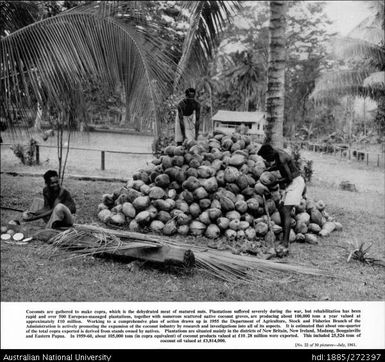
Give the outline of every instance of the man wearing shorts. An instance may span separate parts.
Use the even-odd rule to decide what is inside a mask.
[[[178,105],[178,109],[175,122],[175,140],[177,145],[181,145],[185,139],[192,140],[197,140],[199,131],[200,121],[200,103],[195,100],[196,92],[194,88],[188,88],[185,92],[186,97]]]
[[[283,239],[282,244],[277,251],[282,255],[286,255],[288,253],[291,218],[291,211],[293,207],[299,205],[303,194],[305,193],[306,187],[304,179],[301,174],[292,157],[282,149],[274,148],[269,144],[263,144],[257,153],[268,162],[274,162],[274,164],[268,169],[269,171],[278,170],[281,176],[277,181],[281,188],[285,190],[283,197],[280,204],[279,211],[282,219],[283,233]]]

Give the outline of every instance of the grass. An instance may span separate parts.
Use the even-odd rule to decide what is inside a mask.
[[[342,191],[315,179],[308,189],[309,196],[323,199],[327,205],[327,211],[343,224],[344,230],[321,240],[319,245],[300,244],[296,243],[291,245],[291,252],[285,261],[324,269],[335,273],[337,278],[319,277],[289,274],[272,279],[261,273],[255,276],[257,281],[255,285],[226,283],[201,272],[194,271],[187,273],[174,268],[145,264],[140,269],[131,269],[126,260],[107,259],[86,257],[63,262],[49,260],[40,254],[42,243],[34,242],[26,246],[18,246],[1,243],[1,291],[2,301],[48,301],[52,302],[59,301],[235,301],[350,300],[383,300],[385,295],[384,277],[385,272],[383,267],[365,265],[357,261],[346,262],[352,247],[350,243],[364,241],[373,242],[371,252],[384,258],[384,213],[383,194],[371,191],[356,193]],[[76,222],[81,223],[90,223],[96,220],[96,208],[103,194],[120,187],[122,183],[95,182],[67,180],[66,186],[74,196],[79,209]],[[26,209],[32,197],[40,194],[43,180],[35,177],[16,177],[1,175],[1,205]],[[2,221],[20,216],[18,213],[2,210]],[[42,221],[35,221],[35,226],[42,226]],[[201,243],[208,243],[202,239]]]

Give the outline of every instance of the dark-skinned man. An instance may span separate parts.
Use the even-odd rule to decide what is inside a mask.
[[[305,179],[301,176],[300,172],[293,159],[288,153],[283,150],[278,148],[274,148],[269,144],[263,144],[257,154],[270,163],[275,163],[267,169],[270,171],[279,170],[281,177],[277,181],[279,184],[281,189],[285,190],[280,203],[279,211],[282,219],[283,233],[283,237],[282,244],[276,249],[278,256],[283,256],[288,254],[291,219],[291,212],[292,208],[300,204],[301,199],[306,190]]]
[[[69,192],[60,186],[57,172],[53,170],[49,170],[43,175],[46,186],[43,190],[43,194],[44,200],[37,198],[34,199],[30,209],[23,213],[23,221],[33,221],[41,218],[47,223],[45,228],[52,228],[54,229],[62,227],[69,227],[73,225],[74,221],[74,215],[76,212],[76,206]]]
[[[199,132],[200,122],[200,103],[195,100],[196,92],[194,88],[188,88],[185,92],[185,97],[178,105],[177,109],[177,113],[175,123],[175,140],[178,145],[182,145],[185,140],[197,140]]]

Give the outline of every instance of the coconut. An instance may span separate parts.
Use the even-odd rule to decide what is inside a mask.
[[[199,205],[202,210],[208,209],[211,205],[211,200],[207,198],[199,200]]]
[[[137,198],[144,195],[141,194],[141,193],[136,190],[132,189],[128,189],[126,193],[127,197],[127,201],[133,203],[133,201]]]
[[[122,210],[123,214],[132,219],[136,216],[136,212],[135,208],[131,203],[127,202],[125,202],[122,206]]]
[[[247,198],[253,197],[254,195],[254,188],[253,188],[249,186],[248,186],[242,190],[242,195],[243,195]]]
[[[274,213],[277,210],[276,205],[274,201],[275,200],[269,199],[267,200],[266,201],[266,206],[270,215]]]
[[[191,191],[193,191],[200,187],[200,183],[198,179],[194,176],[189,176],[186,181],[183,182],[182,187],[184,189]]]
[[[219,170],[216,175],[216,179],[217,179],[218,186],[224,186],[225,184],[224,174],[224,170]]]
[[[227,189],[233,193],[235,195],[239,194],[241,190],[240,189],[237,185],[236,183],[229,183],[226,185],[226,189]]]
[[[214,221],[218,219],[222,214],[221,210],[216,208],[211,208],[207,210],[208,213],[211,220]]]
[[[237,167],[241,167],[246,161],[246,157],[242,154],[238,154],[236,153],[230,158],[229,163],[229,165]]]
[[[112,194],[105,194],[102,196],[102,200],[105,205],[110,208],[114,205],[114,199]]]
[[[227,239],[228,240],[232,242],[232,241],[236,240],[237,236],[237,231],[231,229],[227,229],[225,232],[225,236]]]
[[[191,191],[185,190],[184,190],[181,195],[184,201],[185,201],[189,204],[192,204],[194,201],[194,197],[193,193],[189,192]]]
[[[112,216],[112,212],[110,210],[106,209],[103,209],[105,210],[101,210],[98,214],[98,219],[105,223],[106,223],[110,220]]]
[[[219,228],[223,231],[227,229],[228,229],[230,221],[230,220],[224,217],[219,217],[217,220],[217,224]]]
[[[310,215],[306,212],[301,212],[303,213],[298,213],[295,217],[297,224],[300,223],[302,223],[308,225],[310,222]]]
[[[211,177],[203,181],[202,182],[201,184],[208,193],[213,193],[217,191],[218,189],[218,183],[216,178],[215,177]]]
[[[300,204],[295,207],[297,213],[301,213],[306,211],[306,201],[305,199],[301,199]]]
[[[165,198],[166,194],[164,190],[161,187],[155,186],[151,188],[149,194],[150,199],[160,199]]]
[[[283,230],[281,226],[274,224],[272,227],[274,233],[276,234],[280,234],[282,231]]]
[[[166,174],[162,174],[158,176],[157,176],[154,181],[156,186],[163,188],[167,188],[168,187],[170,183],[170,179],[168,175]]]
[[[99,203],[98,206],[97,211],[100,212],[101,210],[108,209],[108,205],[107,207],[104,203]],[[1,228],[1,232],[4,233],[7,231],[7,227],[2,226]],[[5,231],[3,231],[4,229],[5,227]]]
[[[255,184],[254,188],[255,192],[260,195],[268,194],[269,193],[269,189],[264,185],[260,182],[259,181]]]
[[[211,222],[210,217],[208,211],[206,211],[202,212],[199,216],[199,221],[207,225],[209,225]]]
[[[190,230],[188,225],[179,225],[177,229],[177,233],[184,236],[188,235],[189,231]]]
[[[118,225],[123,225],[126,221],[125,215],[122,213],[116,213],[118,214],[114,214],[111,216],[109,221],[113,224]]]
[[[326,206],[324,202],[325,201],[320,200],[316,202],[316,207],[319,211],[323,211],[324,210]]]
[[[150,212],[146,211],[142,211],[136,215],[135,219],[139,225],[146,224],[151,220],[151,216]]]
[[[111,209],[111,212],[115,214],[121,212],[122,212],[122,206],[123,205],[119,204],[117,205]]]
[[[276,182],[276,178],[274,174],[273,173],[268,171],[265,171],[260,175],[259,180],[262,184],[268,187],[269,187],[273,186]]]
[[[192,219],[190,215],[186,215],[185,213],[181,213],[176,217],[176,221],[178,225],[187,225],[191,222],[191,218]]]
[[[247,230],[245,229],[249,228],[250,224],[246,221],[240,221],[239,225],[239,229],[242,230]]]
[[[230,221],[233,220],[240,220],[241,218],[241,216],[239,212],[235,210],[233,210],[226,213],[226,218],[230,220]]]
[[[310,210],[310,221],[319,225],[320,226],[324,225],[323,224],[322,219],[323,218],[321,212],[317,209],[315,207]]]
[[[153,219],[157,217],[158,213],[158,211],[155,206],[151,205],[145,210],[148,211],[150,214],[150,218]]]
[[[189,205],[183,200],[177,200],[175,204],[175,207],[180,210],[184,213],[188,213],[189,211]]]
[[[258,235],[266,235],[266,234],[268,231],[268,225],[266,223],[262,222],[258,222],[255,226],[255,230]]]
[[[296,226],[295,227],[295,231],[298,233],[306,234],[308,232],[308,228],[306,224],[302,222],[297,222]]]
[[[169,189],[167,193],[167,196],[166,197],[170,199],[175,200],[175,199],[177,195],[177,193],[175,189]]]
[[[235,182],[240,175],[239,171],[234,167],[230,166],[226,168],[224,172],[224,178],[227,183],[231,183]]]
[[[240,200],[235,203],[235,210],[242,214],[246,212],[248,208],[248,206],[246,202],[241,200]]]
[[[24,238],[24,234],[20,232],[16,233],[12,236],[12,238],[13,240],[18,242],[23,240]]]
[[[248,178],[245,174],[241,174],[236,181],[237,184],[240,190],[244,190],[245,188],[249,186],[249,182]]]
[[[321,228],[318,224],[314,223],[310,223],[308,226],[308,231],[312,233],[318,234],[321,230]]]
[[[150,197],[148,196],[139,196],[133,201],[133,205],[137,211],[142,211],[146,209],[150,204]]]
[[[210,207],[213,208],[215,208],[221,210],[221,205],[219,201],[220,200],[215,199],[213,200],[212,201]]]
[[[255,240],[256,236],[256,232],[254,228],[250,227],[248,227],[245,231],[245,235],[247,239],[251,241]]]
[[[192,235],[197,236],[201,236],[204,232],[206,229],[206,225],[200,221],[194,220],[190,225],[190,230],[192,234]]]
[[[195,218],[199,216],[201,212],[201,210],[198,204],[196,203],[192,203],[189,207],[189,211],[192,217]]]
[[[149,195],[151,188],[149,185],[145,184],[140,187],[140,192],[145,195]]]
[[[251,199],[247,200],[247,204],[248,210],[252,213],[257,211],[259,207],[259,203],[257,199],[255,198],[249,198]]]
[[[164,153],[168,155],[169,156],[174,156],[176,147],[172,145],[169,145],[171,146],[167,146],[164,150]]]
[[[305,242],[307,243],[314,244],[318,244],[318,242],[317,237],[313,234],[310,233],[306,233],[305,236]]]
[[[219,200],[221,204],[221,209],[226,212],[226,211],[230,211],[235,209],[235,207],[234,203],[229,197],[223,196],[219,198]]]
[[[239,230],[240,224],[240,220],[236,219],[232,219],[234,220],[231,220],[229,224],[229,228],[236,231],[237,230]]]
[[[162,230],[163,234],[168,236],[171,235],[175,234],[177,232],[177,228],[176,224],[174,220],[169,220],[165,225]]]
[[[135,232],[139,231],[140,228],[138,222],[136,220],[132,220],[129,225],[129,230]]]
[[[1,240],[6,241],[10,240],[12,236],[11,235],[7,233],[3,233],[2,235],[1,233]]]
[[[171,221],[171,214],[166,211],[162,210],[158,212],[157,218],[158,220],[163,222],[165,225],[170,219]]]
[[[209,238],[214,239],[219,237],[221,231],[220,230],[218,226],[214,224],[210,224],[207,228],[205,234],[205,236]]]
[[[281,217],[279,212],[277,211],[275,211],[271,216],[271,220],[274,221],[275,224],[280,225],[281,225]]]
[[[182,167],[184,163],[184,157],[182,156],[174,156],[172,160],[174,166]]]
[[[250,214],[248,213],[244,213],[241,218],[241,220],[243,220],[249,222],[250,225],[253,225],[254,223],[254,217]]]
[[[132,188],[133,188],[138,191],[140,191],[140,188],[144,185],[146,184],[141,180],[135,180],[133,183]]]
[[[341,223],[337,222],[334,222],[335,226],[335,230],[338,231],[342,231],[343,227]]]
[[[162,166],[164,170],[165,170],[173,166],[173,159],[171,157],[167,156],[163,156],[162,159]]]

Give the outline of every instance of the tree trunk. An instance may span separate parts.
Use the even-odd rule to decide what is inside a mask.
[[[266,133],[266,141],[276,147],[283,147],[283,130],[284,108],[284,94],[285,72],[286,51],[285,47],[286,43],[286,37],[285,33],[286,27],[286,22],[287,2],[283,1],[270,1],[270,14],[269,37],[269,52],[268,79],[266,99],[266,118],[267,122]]]

